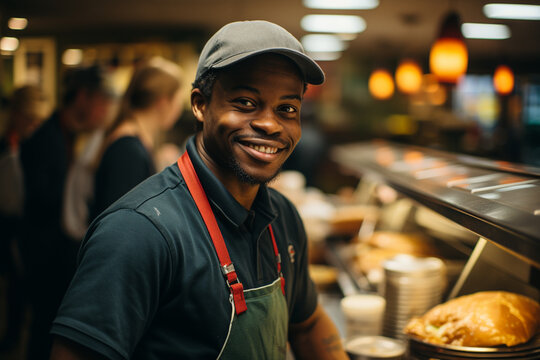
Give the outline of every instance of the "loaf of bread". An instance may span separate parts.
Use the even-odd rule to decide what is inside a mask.
[[[434,307],[421,317],[413,318],[407,325],[404,331],[419,338],[424,341],[435,344],[444,344],[473,347],[485,347],[502,345],[513,346],[526,342],[540,330],[540,306],[538,302],[526,296],[503,291],[485,291],[456,298]]]

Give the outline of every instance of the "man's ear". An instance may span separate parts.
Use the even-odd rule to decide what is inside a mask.
[[[208,105],[207,101],[205,97],[198,88],[196,88],[192,90],[191,95],[191,105],[192,111],[197,120],[198,121],[202,123],[204,122],[204,114],[206,110]]]

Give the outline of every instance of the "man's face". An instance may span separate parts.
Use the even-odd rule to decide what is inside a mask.
[[[218,176],[228,178],[232,175],[242,182],[252,184],[266,183],[276,176],[285,161],[293,150],[301,136],[300,111],[304,85],[297,68],[286,58],[272,53],[258,56],[240,63],[223,72],[218,76],[214,85],[211,100],[203,106],[202,118],[197,119],[203,122],[203,150],[208,157],[211,169],[217,172]]]
[[[111,115],[112,103],[112,99],[104,94],[95,94],[91,99],[90,111],[87,124],[90,130],[94,130],[103,127],[107,122]]]
[[[111,115],[112,105],[112,100],[107,96],[99,92],[89,92],[85,90],[81,90],[78,95],[75,102],[72,106],[74,108],[77,122],[75,131],[93,131],[105,125],[108,121]]]

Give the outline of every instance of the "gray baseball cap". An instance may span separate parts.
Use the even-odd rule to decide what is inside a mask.
[[[276,53],[286,56],[296,64],[302,73],[306,82],[314,85],[323,84],[325,77],[323,71],[315,61],[306,55],[301,43],[285,29],[273,23],[266,21],[256,20],[258,21],[240,21],[227,24],[215,33],[207,42],[200,55],[196,74],[196,80],[210,69],[218,69],[226,67],[253,56],[265,53]]]

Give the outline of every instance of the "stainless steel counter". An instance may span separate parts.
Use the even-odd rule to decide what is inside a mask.
[[[540,169],[503,162],[498,162],[415,147],[388,143],[380,141],[365,143],[356,143],[335,147],[332,152],[333,160],[360,177],[365,176],[389,185],[406,196],[433,210],[482,237],[500,246],[540,269]]]

